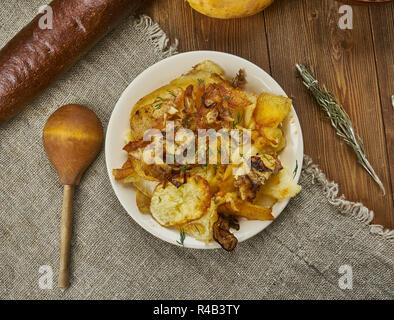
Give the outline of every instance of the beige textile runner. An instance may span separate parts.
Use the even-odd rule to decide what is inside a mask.
[[[62,187],[44,152],[41,140],[43,125],[50,114],[63,104],[78,103],[86,105],[95,111],[106,128],[112,109],[123,90],[141,72],[149,66],[175,52],[175,46],[169,48],[166,34],[148,17],[144,16],[137,19],[130,18],[102,41],[82,60],[28,107],[23,113],[0,128],[0,299],[284,299],[372,299],[376,298],[393,299],[394,293],[393,269],[394,265],[393,244],[393,232],[385,231],[379,226],[368,226],[374,214],[360,204],[351,203],[337,196],[337,185],[329,182],[309,158],[305,158],[303,173],[300,182],[303,188],[301,194],[291,201],[279,218],[264,231],[253,238],[242,243],[231,253],[220,250],[196,250],[177,247],[157,239],[137,225],[127,214],[118,201],[110,185],[106,170],[103,151],[86,173],[75,197],[74,212],[74,229],[72,244],[71,287],[63,293],[56,288],[57,270],[59,255],[59,236]],[[42,0],[2,0],[0,8],[0,43],[1,47],[24,25],[35,15]],[[53,289],[43,289],[39,279],[53,269]]]

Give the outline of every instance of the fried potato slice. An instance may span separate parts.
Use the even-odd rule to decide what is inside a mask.
[[[134,139],[139,140],[143,139],[145,133],[148,129],[153,128],[159,128],[163,125],[163,121],[162,117],[159,117],[155,115],[156,109],[155,105],[153,103],[145,105],[139,108],[134,110],[131,114],[130,123],[130,130],[131,134]]]
[[[301,190],[301,186],[295,183],[292,176],[285,167],[276,175],[273,175],[260,190],[261,193],[279,200],[281,199],[285,199],[293,197],[298,194]]]
[[[255,205],[267,208],[272,208],[277,201],[278,200],[274,198],[260,193],[260,194],[257,195],[253,202]]]
[[[223,181],[223,176],[225,169],[225,165],[200,165],[202,166],[195,167],[190,170],[190,174],[193,175],[198,175],[204,178],[209,184],[211,193],[214,194],[219,191]]]
[[[126,169],[113,169],[118,171],[113,172],[115,176],[115,179],[120,178],[117,180],[120,180],[125,184],[131,183],[138,190],[148,197],[152,197],[153,193],[159,182],[146,180],[144,179],[140,176],[131,168],[130,167],[126,173]]]
[[[198,71],[203,71],[211,73],[215,73],[223,77],[224,75],[224,71],[215,63],[209,60],[206,60],[194,66],[193,69],[190,73],[194,73]]]
[[[248,100],[252,103],[245,108],[244,117],[244,123],[246,128],[253,129],[255,128],[255,121],[253,117],[254,111],[256,109],[257,103],[257,95],[256,95],[252,93],[248,93],[247,96],[248,96]]]
[[[133,157],[130,157],[130,160],[132,164],[132,166],[136,174],[140,176],[143,179],[150,181],[157,181],[159,180],[155,178],[150,175],[149,169],[149,165],[144,162],[144,161],[137,159]]]
[[[164,188],[162,184],[157,186],[153,194],[150,208],[153,218],[165,227],[183,224],[200,218],[206,213],[211,201],[211,196],[208,182],[201,177],[196,175],[189,178],[186,183],[177,188],[173,185],[169,184]]]
[[[150,212],[150,208],[151,198],[147,196],[137,189],[136,194],[136,203],[141,213],[144,213],[149,214]]]
[[[182,225],[177,228],[180,230],[184,230],[185,233],[201,241],[209,242],[209,241],[213,240],[213,227],[214,223],[218,220],[217,206],[212,198],[211,204],[207,212],[200,218],[187,223]]]
[[[277,127],[285,118],[291,109],[292,100],[288,98],[282,96],[278,96],[266,93],[262,93],[258,98],[256,108],[254,112],[254,117],[257,124],[262,126],[269,127]]]
[[[126,178],[135,173],[135,172],[133,168],[122,168],[120,169],[113,169],[112,172],[116,180],[122,180]]]
[[[172,81],[167,85],[163,86],[142,98],[134,106],[130,116],[130,132],[133,139],[138,140],[142,139],[146,130],[153,128],[161,128],[164,124],[165,114],[170,114],[175,112],[179,109],[183,109],[183,92],[189,85],[198,86],[201,82],[206,86],[213,84],[224,83],[225,81],[222,77],[224,74],[223,70],[213,62],[207,60],[197,65],[188,73]]]
[[[153,196],[154,191],[159,184],[159,182],[149,181],[142,179],[139,177],[134,177],[133,181],[131,182],[137,190],[138,190],[146,196],[150,198]]]
[[[233,194],[227,194],[226,197],[226,203],[222,205],[218,208],[218,213],[229,213],[238,216],[244,217],[250,220],[259,220],[263,221],[270,220],[274,220],[272,213],[272,209],[259,206],[251,203],[245,200],[242,200]]]

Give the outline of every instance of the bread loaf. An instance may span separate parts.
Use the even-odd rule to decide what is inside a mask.
[[[10,119],[22,110],[24,106],[51,84],[58,76],[69,68],[77,61],[105,35],[110,31],[124,18],[132,13],[143,0],[55,0],[49,4],[53,13],[53,29],[40,28],[39,21],[44,13],[37,16],[0,50],[0,123]]]

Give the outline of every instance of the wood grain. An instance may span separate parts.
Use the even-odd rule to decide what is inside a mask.
[[[73,202],[74,186],[70,185],[65,185],[64,188],[62,210],[60,242],[60,255],[59,268],[58,287],[62,289],[66,289],[69,285],[69,275],[70,257],[71,245],[72,229],[73,207]]]
[[[386,135],[387,152],[388,162],[390,166],[391,190],[393,191],[394,181],[394,112],[391,100],[391,96],[394,95],[394,43],[393,39],[394,29],[394,2],[383,6],[370,7],[370,15],[375,52],[375,58],[380,96],[380,101],[382,109],[384,128]]]
[[[232,20],[220,20],[208,18],[194,11],[181,0],[158,0],[150,3],[144,11],[156,20],[172,39],[179,38],[179,51],[204,50],[216,50],[232,53],[252,61],[270,73],[293,99],[304,132],[305,153],[309,155],[318,163],[329,178],[339,183],[341,192],[350,200],[362,202],[375,212],[375,222],[390,228],[394,227],[392,186],[393,182],[393,169],[388,166],[393,161],[393,125],[392,108],[386,101],[394,89],[392,79],[393,54],[392,49],[394,40],[393,23],[393,4],[383,4],[373,8],[362,6],[353,6],[354,22],[354,30],[341,30],[337,25],[340,15],[338,11],[340,4],[332,0],[313,1],[309,0],[278,0],[262,13],[248,18]],[[296,77],[295,63],[307,63],[314,66],[319,79],[337,94],[352,118],[356,128],[363,139],[370,161],[382,180],[387,190],[387,195],[383,197],[378,187],[362,168],[356,162],[356,158],[346,145],[337,137],[327,121],[322,120],[323,115],[314,101]]]

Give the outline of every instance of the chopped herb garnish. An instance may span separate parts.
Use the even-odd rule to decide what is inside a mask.
[[[199,229],[195,224],[194,226],[200,235],[200,230]]]
[[[179,242],[177,239],[177,243],[183,246],[184,246],[184,242],[185,238],[186,237],[183,229],[180,231],[180,238]]]
[[[185,164],[181,169],[181,172],[185,171],[187,168]]]
[[[233,121],[233,128],[235,129],[237,125],[241,123],[242,118],[241,113],[240,115],[238,112],[236,121]]]
[[[154,107],[158,110],[161,108],[162,104],[163,103],[160,103],[158,104]]]
[[[184,120],[185,120],[185,125],[186,123],[187,128],[189,128],[189,121],[186,117]]]
[[[298,160],[296,160],[296,166],[293,172],[293,179],[295,177],[298,169]]]
[[[157,99],[164,102],[165,101],[166,101],[168,100],[163,98],[159,96],[158,95]]]
[[[228,97],[224,97],[223,100],[228,101],[226,100],[230,100],[230,97],[226,96]]]
[[[162,200],[160,196],[159,197],[159,202],[163,201]]]
[[[238,112],[237,117],[237,121],[239,125],[241,123],[241,119],[242,119],[240,114]]]
[[[173,91],[169,90],[167,90],[170,94],[172,96],[175,98],[176,98],[176,96]]]
[[[201,83],[204,81],[200,79],[196,79],[198,80],[198,84],[201,85]]]
[[[198,179],[196,178],[194,178],[195,183],[198,184]],[[197,197],[198,199],[198,196]]]

